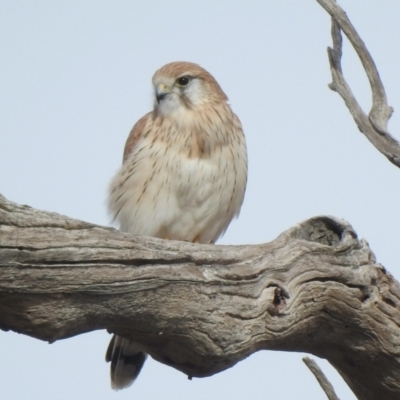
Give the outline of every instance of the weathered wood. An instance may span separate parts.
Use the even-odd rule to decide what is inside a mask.
[[[12,203],[0,197],[0,325],[3,330],[11,330],[50,342],[98,329],[104,329],[140,341],[155,359],[172,366],[191,376],[208,376],[228,368],[249,355],[262,349],[306,352],[328,359],[344,378],[359,399],[400,399],[400,339],[399,284],[379,265],[365,240],[359,240],[349,223],[332,217],[315,217],[288,230],[271,243],[245,246],[225,246],[201,245],[128,235],[113,229],[94,225]]]
[[[328,398],[328,400],[340,400],[337,396],[335,392],[333,387],[322,371],[314,360],[308,357],[303,357],[303,361],[314,375],[316,378],[321,387],[324,391]]]
[[[332,82],[329,86],[331,90],[335,91],[341,96],[354,119],[358,128],[376,148],[379,151],[393,164],[400,168],[400,144],[390,133],[387,128],[388,122],[393,112],[393,108],[388,105],[385,90],[374,61],[366,46],[344,11],[335,0],[316,0],[331,16],[332,20],[332,31],[333,48],[328,48],[328,55],[332,77]],[[349,40],[360,60],[369,82],[372,96],[372,106],[368,116],[362,109],[348,84],[345,79],[341,66],[342,48],[342,40],[341,31],[343,31]]]

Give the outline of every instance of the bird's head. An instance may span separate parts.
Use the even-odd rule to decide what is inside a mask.
[[[165,65],[155,72],[152,79],[155,91],[155,100],[154,107],[157,112],[163,116],[167,116],[189,110],[194,110],[199,107],[207,105],[215,105],[227,102],[228,98],[212,75],[198,65],[190,62],[174,62]]]

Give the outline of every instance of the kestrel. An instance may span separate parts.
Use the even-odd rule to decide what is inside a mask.
[[[213,76],[197,64],[186,62],[172,62],[156,71],[152,79],[155,92],[154,108],[135,124],[126,142],[123,157],[123,164],[111,181],[108,196],[108,210],[121,231],[166,239],[187,241],[199,243],[214,243],[226,230],[232,219],[238,215],[244,198],[247,178],[247,156],[245,140],[240,121],[230,108],[227,97]],[[111,384],[113,389],[121,389],[130,386],[138,375],[147,356],[140,344],[114,335],[106,353],[106,361],[111,361]]]

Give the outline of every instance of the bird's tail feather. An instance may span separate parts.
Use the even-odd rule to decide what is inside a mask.
[[[113,389],[118,390],[130,387],[139,374],[147,357],[147,355],[137,343],[128,340],[116,335],[113,335],[106,353],[106,361],[111,363],[111,385]]]

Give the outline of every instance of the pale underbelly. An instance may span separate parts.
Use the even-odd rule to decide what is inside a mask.
[[[159,159],[154,165],[150,159],[144,160],[142,164],[109,199],[110,210],[114,216],[117,212],[116,220],[121,230],[132,233],[175,240],[197,241],[203,243],[213,242],[224,232],[234,216],[238,214],[242,202],[245,183],[245,178],[238,178],[233,159],[230,154],[219,154],[219,158],[207,159],[175,159],[174,163]]]

